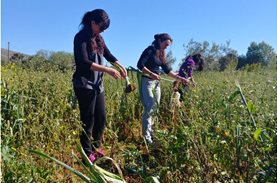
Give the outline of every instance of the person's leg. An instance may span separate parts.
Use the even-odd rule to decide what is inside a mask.
[[[158,107],[160,103],[161,95],[161,90],[159,81],[156,80],[155,83],[154,92],[155,90],[155,97],[154,97],[156,108],[157,106],[157,111],[158,109]]]
[[[153,123],[152,118],[154,114],[152,113],[156,112],[154,110],[156,100],[155,97],[155,81],[144,77],[142,77],[142,86],[141,84],[142,90],[142,100],[144,108],[144,110],[142,118],[142,134],[148,143],[152,143],[152,135],[153,131],[152,127]]]
[[[93,90],[84,89],[80,88],[75,88],[75,93],[78,100],[79,105],[80,113],[81,120],[83,124],[82,123],[83,130],[80,136],[80,140],[82,147],[87,155],[89,156],[92,152],[93,151],[91,143],[92,130],[94,125],[94,112],[96,100],[96,92]]]
[[[104,132],[104,130],[106,123],[106,110],[105,103],[104,92],[101,93],[97,95],[95,111],[95,120],[93,130],[93,140],[94,140],[93,144],[95,148],[99,148],[101,144],[101,140]]]
[[[154,131],[153,126],[156,121],[157,123],[158,117],[159,107],[161,96],[161,91],[160,84],[158,80],[155,80],[154,87],[154,100],[153,113],[152,122],[152,126],[151,130],[152,129],[151,133],[152,139],[153,140]]]

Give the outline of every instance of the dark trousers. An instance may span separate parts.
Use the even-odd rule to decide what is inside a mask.
[[[81,120],[83,124],[83,131],[80,136],[80,141],[82,146],[84,150],[87,155],[91,154],[94,150],[100,146],[100,144],[103,134],[106,122],[106,114],[105,105],[104,92],[100,93],[99,94],[96,90],[92,90],[81,88],[74,88],[74,90],[78,100]]]

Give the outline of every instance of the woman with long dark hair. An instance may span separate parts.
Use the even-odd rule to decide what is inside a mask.
[[[163,72],[169,76],[173,78],[182,82],[187,83],[188,81],[187,79],[180,76],[176,73],[172,71],[172,70],[168,65],[166,61],[166,57],[165,50],[172,42],[172,38],[166,33],[158,34],[154,35],[154,40],[151,45],[146,48],[141,55],[139,60],[137,64],[138,69],[140,69],[143,73],[141,81],[141,95],[142,93],[141,99],[144,107],[144,111],[142,119],[142,134],[145,139],[147,143],[152,144],[153,140],[153,131],[152,127],[154,122],[153,117],[155,117],[158,110],[158,105],[160,102],[161,94],[160,83],[159,83],[161,71],[160,68],[162,68]]]
[[[74,55],[76,66],[76,70],[73,75],[73,87],[78,100],[80,112],[80,116],[83,126],[83,130],[80,136],[81,144],[85,152],[91,161],[94,162],[97,157],[105,155],[100,148],[101,142],[106,122],[106,114],[103,83],[103,74],[106,73],[115,78],[118,79],[122,77],[126,78],[127,74],[127,71],[111,53],[107,47],[102,36],[99,34],[108,28],[110,24],[110,20],[108,15],[103,9],[95,9],[95,10],[87,12],[83,17],[81,24],[81,30],[74,36]],[[103,58],[115,65],[120,71],[103,65]]]
[[[196,84],[193,77],[193,71],[202,71],[204,68],[205,60],[202,54],[198,52],[194,54],[187,56],[182,64],[179,69],[179,75],[191,81],[194,87]],[[174,84],[176,89],[180,94],[180,102],[184,101],[184,95],[187,90],[188,92],[189,87],[188,85],[180,83],[181,82],[175,82]]]

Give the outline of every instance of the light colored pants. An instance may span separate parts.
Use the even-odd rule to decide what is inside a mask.
[[[142,77],[141,84],[141,91],[142,97],[141,99],[144,107],[144,111],[142,119],[142,134],[148,143],[152,143],[153,141],[152,137],[153,131],[152,127],[154,123],[155,118],[157,115],[159,103],[160,103],[161,93],[160,85],[158,80],[152,80],[148,78],[144,77]]]

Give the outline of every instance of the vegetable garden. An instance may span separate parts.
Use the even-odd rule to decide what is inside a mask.
[[[197,87],[192,87],[190,91],[186,93],[186,99],[180,109],[172,111],[169,105],[170,98],[172,93],[172,83],[161,80],[162,90],[162,96],[159,115],[155,123],[155,134],[156,142],[153,147],[148,147],[141,136],[141,118],[143,110],[138,90],[128,94],[124,93],[125,81],[121,80],[116,81],[106,75],[104,83],[105,87],[107,114],[107,126],[104,134],[103,145],[108,157],[112,158],[120,168],[126,182],[141,182],[145,181],[176,182],[276,182],[277,166],[277,156],[276,151],[277,135],[277,71],[266,69],[259,68],[250,70],[194,73]],[[72,152],[81,157],[77,150],[79,135],[81,129],[78,106],[71,83],[72,71],[59,72],[55,71],[36,71],[23,68],[14,64],[1,65],[1,157],[2,182],[81,182],[80,178],[55,162],[34,154],[29,150],[34,150],[42,152],[65,163],[78,171],[83,172],[80,162],[73,158]],[[117,168],[109,160],[98,160],[97,165],[110,172],[118,174]],[[132,83],[137,84],[137,73],[129,72],[128,75]],[[149,176],[156,179],[149,180]]]

